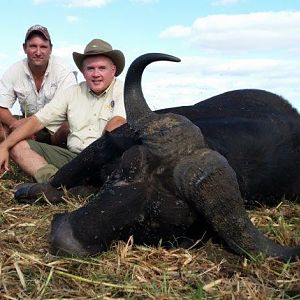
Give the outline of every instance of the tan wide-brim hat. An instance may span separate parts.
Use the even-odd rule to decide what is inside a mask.
[[[100,39],[93,39],[92,41],[88,43],[85,49],[83,54],[75,52],[73,52],[73,58],[75,63],[80,71],[82,71],[82,67],[84,59],[89,56],[100,55],[102,55],[108,57],[112,60],[116,67],[116,72],[115,76],[117,76],[121,74],[124,68],[125,64],[125,58],[123,53],[119,50],[113,50],[111,45],[108,43]]]

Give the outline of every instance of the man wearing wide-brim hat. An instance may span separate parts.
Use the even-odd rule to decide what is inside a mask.
[[[86,45],[83,55],[74,51],[73,58],[75,63],[86,79],[78,85],[74,85],[55,96],[50,103],[28,119],[25,125],[12,132],[5,141],[0,144],[0,164],[1,172],[9,169],[9,156],[28,174],[33,176],[37,182],[47,182],[55,174],[58,169],[75,157],[90,144],[100,137],[104,132],[113,130],[126,122],[126,116],[123,93],[123,83],[117,77],[123,71],[125,64],[125,59],[122,51],[113,49],[110,44],[100,39],[95,39]],[[25,139],[55,120],[60,123],[68,120],[70,127],[70,132],[67,143],[68,149],[61,148]]]

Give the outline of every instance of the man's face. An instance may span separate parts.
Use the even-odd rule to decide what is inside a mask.
[[[116,67],[110,58],[100,55],[92,56],[85,58],[83,63],[82,70],[83,75],[89,87],[95,94],[99,95],[108,88],[114,78],[116,71]]]
[[[48,40],[44,40],[41,36],[37,35],[34,34],[30,39],[26,41],[26,42],[23,46],[24,51],[27,56],[28,60],[28,63],[30,67],[46,67],[48,64],[49,58],[51,54],[52,50],[52,46]]]

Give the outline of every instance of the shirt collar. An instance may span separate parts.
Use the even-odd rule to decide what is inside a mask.
[[[26,75],[30,77],[31,75],[32,77],[32,74],[30,70],[28,64],[28,62],[27,58],[24,58],[23,62],[24,66],[24,70]],[[47,77],[51,68],[52,62],[52,57],[50,54],[50,56],[47,68],[45,72],[45,75],[43,76]]]

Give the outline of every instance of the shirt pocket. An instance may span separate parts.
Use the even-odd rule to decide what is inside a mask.
[[[57,90],[57,86],[58,87],[56,83],[51,83],[49,84],[44,86],[45,103],[45,104],[50,102],[53,98],[54,97]]]
[[[24,103],[28,102],[30,94],[31,94],[31,91],[29,89],[25,89],[21,87],[16,87],[15,90],[16,97],[17,97],[20,104],[26,104]]]
[[[110,120],[112,117],[114,110],[115,104],[114,100],[107,100],[103,105],[102,109],[99,115],[99,119],[102,120],[106,121],[106,122]]]
[[[89,126],[90,122],[90,117],[91,119],[90,113],[87,108],[88,107],[80,107],[75,105],[73,106],[68,108],[67,116],[71,131],[74,132],[78,132],[84,130]]]
[[[26,116],[29,115],[30,115],[36,112],[36,102],[31,99],[32,97],[32,91],[29,91],[31,90],[20,87],[16,87],[15,89],[15,93],[21,108],[22,113]]]

